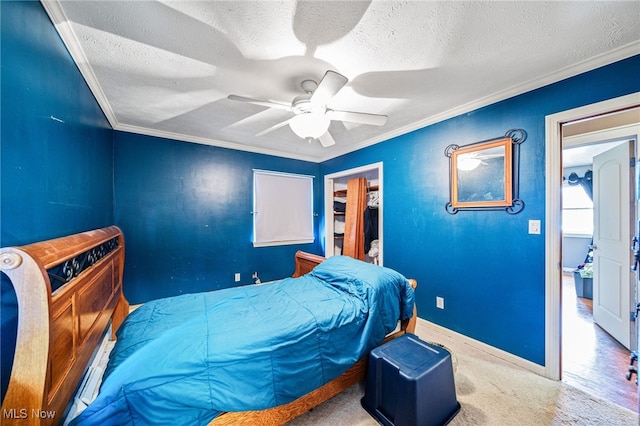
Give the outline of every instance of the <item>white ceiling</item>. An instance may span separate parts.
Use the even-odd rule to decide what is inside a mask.
[[[563,168],[568,168],[586,166],[592,166],[594,157],[627,141],[627,139],[624,140],[604,143],[578,146],[569,148],[563,150]]]
[[[114,129],[313,161],[329,159],[538,87],[640,53],[640,1],[517,1],[501,2],[479,1],[207,1],[41,1]],[[337,144],[327,148],[300,139],[286,126],[258,138],[254,134],[291,117],[293,113],[226,99],[231,94],[286,103],[303,93],[299,83],[306,79],[320,80],[328,69],[344,74],[350,81],[327,105],[334,109],[388,115],[387,123],[381,127],[332,122],[330,130]]]

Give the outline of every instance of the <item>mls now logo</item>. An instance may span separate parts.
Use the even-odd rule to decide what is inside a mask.
[[[29,410],[25,408],[14,408],[10,409],[3,409],[2,417],[6,419],[25,419],[29,417],[41,419],[51,419],[55,418],[56,412],[54,411],[47,411],[39,409],[33,409]]]

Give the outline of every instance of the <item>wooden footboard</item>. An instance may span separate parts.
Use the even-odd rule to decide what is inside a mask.
[[[234,425],[259,426],[267,426],[282,425],[302,415],[308,411],[342,392],[348,388],[365,379],[369,357],[364,357],[357,362],[340,376],[333,380],[290,403],[263,410],[236,412],[227,412],[217,417],[209,423],[209,426],[230,426]],[[311,270],[326,258],[299,251],[296,254],[296,269],[293,277],[303,275]],[[385,342],[407,333],[415,333],[417,311],[415,305],[412,318],[402,321],[398,330],[390,334],[385,338]],[[410,285],[415,290],[418,281],[409,278]]]
[[[304,275],[309,272],[319,264],[326,259],[325,257],[304,252],[299,250],[295,255],[295,269],[292,277],[298,277]]]
[[[111,319],[115,331],[128,312],[128,305],[122,293],[122,277],[124,262],[124,239],[119,228],[113,226],[101,229],[20,247],[8,247],[0,250],[0,268],[9,278],[15,290],[18,304],[18,325],[15,355],[9,385],[2,406],[2,424],[39,425],[60,423],[63,413]]]

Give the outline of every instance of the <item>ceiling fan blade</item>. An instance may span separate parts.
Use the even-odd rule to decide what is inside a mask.
[[[327,71],[310,98],[310,103],[318,105],[326,105],[327,102],[337,94],[339,90],[347,84],[348,80],[346,77],[334,71]]]
[[[262,136],[267,134],[282,127],[283,127],[289,123],[290,119],[289,119],[268,128],[256,134],[256,136]]]
[[[377,126],[381,126],[385,124],[388,117],[384,115],[356,112],[343,111],[327,110],[326,113],[328,117],[332,120],[353,122],[356,123],[373,125]]]
[[[331,146],[335,144],[335,141],[329,132],[330,131],[326,131],[323,135],[321,135],[318,139],[323,147],[327,147]]]
[[[257,105],[280,109],[288,111],[292,110],[290,105],[286,104],[269,101],[262,100],[246,97],[235,95],[228,95],[228,99],[235,101],[250,103]]]

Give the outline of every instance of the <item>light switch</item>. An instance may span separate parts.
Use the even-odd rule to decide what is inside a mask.
[[[539,220],[529,220],[529,234],[540,234],[541,232],[541,221]]]

